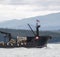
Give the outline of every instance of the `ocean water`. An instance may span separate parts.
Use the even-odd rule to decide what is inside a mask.
[[[41,48],[22,48],[24,47],[16,48],[0,48],[0,57],[60,57],[60,44],[48,44],[47,47]]]

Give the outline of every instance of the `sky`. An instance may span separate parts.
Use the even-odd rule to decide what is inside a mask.
[[[60,0],[0,0],[0,22],[3,21],[8,20],[17,19],[22,20],[20,19],[27,18],[37,16],[49,14],[54,13],[60,12]]]

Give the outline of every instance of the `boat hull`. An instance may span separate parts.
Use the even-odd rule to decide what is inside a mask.
[[[23,44],[19,43],[18,45],[16,40],[16,43],[11,45],[12,44],[7,45],[7,43],[4,43],[4,45],[0,45],[0,47],[8,48],[21,47],[31,48],[34,47],[38,48],[47,47],[48,40],[51,39],[51,36],[39,36],[39,38],[37,40],[36,37],[27,37],[27,39],[24,43],[23,41]]]

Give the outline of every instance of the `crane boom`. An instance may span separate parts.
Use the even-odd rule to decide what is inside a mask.
[[[0,33],[5,34],[7,35],[5,36],[9,38],[9,42],[10,41],[12,37],[11,38],[11,33],[7,33],[7,32],[0,31]]]
[[[28,24],[29,27],[34,35],[35,36],[36,35],[30,25]]]

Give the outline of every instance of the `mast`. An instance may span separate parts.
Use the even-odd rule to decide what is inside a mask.
[[[35,36],[39,36],[39,29],[40,25],[38,23],[41,21],[37,20],[36,21],[36,35],[35,33],[29,24],[28,25],[34,35]]]
[[[37,20],[36,21],[36,36],[39,36],[39,29],[40,25],[38,23],[41,21]]]

